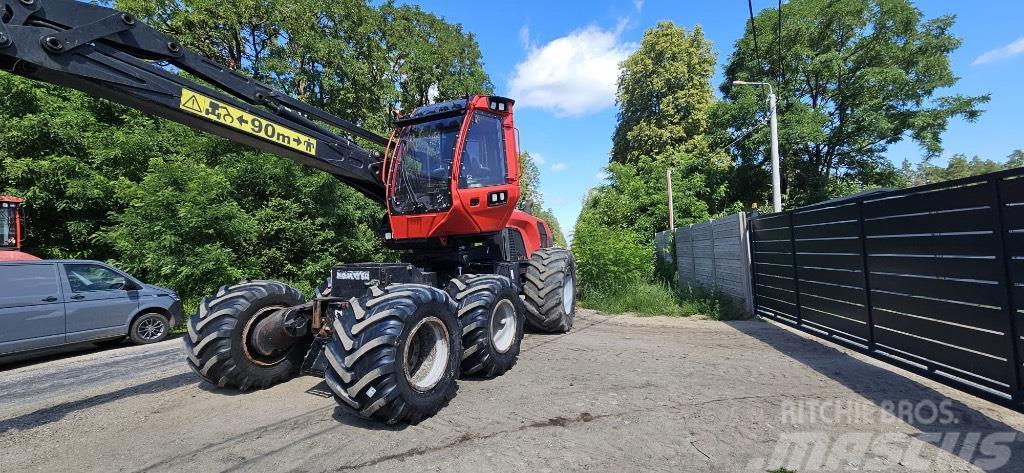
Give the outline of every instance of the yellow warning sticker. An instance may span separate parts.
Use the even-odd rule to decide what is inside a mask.
[[[210,120],[278,144],[288,147],[312,156],[316,155],[317,140],[276,123],[270,121],[190,90],[182,88],[180,103],[181,109]]]

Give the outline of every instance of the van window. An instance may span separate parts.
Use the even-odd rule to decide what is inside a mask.
[[[123,289],[126,283],[125,277],[101,265],[91,264],[65,264],[65,269],[69,284],[73,292],[84,292],[106,290],[114,290]]]
[[[46,296],[59,294],[58,284],[54,264],[18,264],[16,265],[0,265],[0,297],[13,297]]]

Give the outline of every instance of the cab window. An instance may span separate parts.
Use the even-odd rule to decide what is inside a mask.
[[[125,277],[105,267],[93,264],[66,264],[65,267],[69,284],[72,291],[77,293],[106,290],[117,290],[124,289],[126,282]]]
[[[492,186],[505,184],[507,175],[505,148],[503,128],[501,117],[476,111],[473,115],[463,150],[459,174],[459,188],[471,188]]]

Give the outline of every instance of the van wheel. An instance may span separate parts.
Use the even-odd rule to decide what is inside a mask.
[[[131,325],[129,335],[132,342],[136,344],[147,344],[154,343],[166,340],[169,336],[171,327],[167,317],[158,313],[146,313],[136,318]]]

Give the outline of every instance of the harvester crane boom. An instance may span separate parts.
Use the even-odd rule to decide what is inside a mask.
[[[381,153],[361,146],[352,139],[330,129],[339,129],[378,145],[387,146],[388,139],[349,121],[295,99],[190,51],[174,39],[144,24],[129,13],[73,0],[0,0],[0,69],[32,79],[78,89],[90,95],[97,96],[323,170],[371,198],[383,203],[385,192],[381,176]],[[189,73],[213,87],[202,85],[166,67],[162,63]]]

